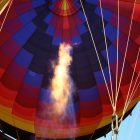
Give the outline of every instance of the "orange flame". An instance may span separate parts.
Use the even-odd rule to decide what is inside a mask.
[[[72,82],[71,78],[69,74],[69,66],[72,60],[72,57],[70,55],[71,45],[61,44],[59,50],[59,58],[58,63],[55,67],[54,74],[54,76],[51,82],[51,95],[52,97],[54,110],[57,115],[63,115],[65,113],[68,103],[69,97],[72,91]]]

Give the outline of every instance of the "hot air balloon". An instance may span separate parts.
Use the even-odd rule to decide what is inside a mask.
[[[2,26],[0,34],[0,124],[2,131],[20,140],[40,138],[57,139],[64,139],[71,138],[88,140],[92,136],[93,139],[97,138],[106,134],[111,130],[111,123],[117,114],[117,118],[125,117],[129,114],[140,99],[140,80],[139,76],[140,68],[140,57],[139,53],[140,45],[140,0],[50,0],[7,0],[0,8],[0,25]],[[51,109],[52,103],[50,97],[50,82],[53,76],[52,62],[58,60],[58,54],[60,43],[66,43],[72,45],[72,50],[71,55],[73,59],[69,68],[70,75],[74,83],[74,92],[72,95],[73,108],[63,121],[61,127],[55,125],[51,120],[52,116],[47,114]],[[75,125],[71,125],[71,116],[75,114]],[[126,102],[130,104],[125,104]]]

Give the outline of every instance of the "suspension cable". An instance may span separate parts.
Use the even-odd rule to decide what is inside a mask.
[[[119,126],[118,119],[118,115],[116,114],[116,110],[117,98],[115,98],[114,104],[114,108],[112,116],[112,121],[111,125],[112,133],[112,140],[114,140],[114,136],[116,135],[116,140],[118,140]],[[106,36],[104,23],[103,18],[102,4],[101,0],[99,0],[100,4],[100,5],[102,20],[104,35],[106,48],[108,63],[110,78],[110,82],[112,93],[112,97],[114,100],[113,93],[112,83],[111,80],[112,82],[111,75],[109,61],[108,51],[107,46]],[[119,45],[118,47],[119,41],[119,0],[118,1],[118,20],[117,35],[117,64],[116,68],[117,66],[116,71],[116,92],[117,90],[117,85],[118,69],[118,49]],[[117,97],[117,93],[116,96],[114,97]],[[115,125],[114,123],[115,121]]]
[[[120,4],[119,0],[118,1],[118,5],[117,8],[118,6],[117,11],[118,11],[117,18],[117,56],[116,69],[116,83],[115,96],[115,110],[116,112],[117,101],[119,93],[118,91],[117,93],[118,83],[118,60],[119,62],[118,58],[119,44],[119,35],[120,21],[120,7],[119,9]]]
[[[122,116],[119,121],[120,122],[120,126],[123,120],[123,118],[127,109],[131,102],[136,93],[136,92],[140,86],[140,81],[138,84],[137,82],[140,77],[140,70],[137,77],[132,91],[131,94],[129,101],[128,101],[126,106],[123,112]],[[137,85],[137,86],[136,87],[136,85]]]
[[[137,84],[137,82],[140,76],[140,71],[135,82],[135,87],[133,89],[131,93],[131,95],[126,105],[125,105],[125,108],[123,109],[122,117],[120,118],[119,122],[120,122],[120,126],[122,122],[126,111],[127,111],[127,109],[129,106],[134,96],[135,96],[136,92],[140,86],[140,82]],[[137,86],[136,86],[137,85]]]
[[[103,29],[105,44],[107,56],[107,60],[109,72],[110,81],[111,91],[112,98],[113,102],[113,106],[114,106],[114,101],[113,92],[112,79],[111,73],[110,62],[108,50],[108,48],[106,36],[105,26],[104,21],[103,11],[102,4],[102,0],[99,0],[101,12],[102,22]],[[114,108],[113,109],[113,111],[115,111]]]
[[[126,108],[125,107],[125,111],[122,116],[120,120],[119,121],[120,125],[119,126],[119,129],[121,125],[124,117],[124,115],[127,110],[127,109],[129,106],[131,102],[132,101],[129,101]],[[132,97],[132,100],[136,92],[140,86],[140,82],[139,82],[136,88]]]
[[[117,47],[116,45],[117,51],[116,66],[116,79],[115,94],[115,99],[114,103],[115,101],[114,106],[115,106],[113,115],[112,116],[112,122],[111,126],[112,132],[112,140],[114,140],[115,134],[116,136],[116,140],[118,140],[119,130],[119,123],[118,116],[116,112],[117,102],[119,92],[117,92],[118,84],[118,60],[119,62],[118,57],[119,43],[119,34],[120,22],[119,24],[120,20],[120,11],[119,4],[120,6],[119,0],[118,0],[117,5],[117,12],[118,10],[117,15]],[[115,121],[115,126],[114,124]]]
[[[118,140],[119,130],[119,123],[118,116],[116,112],[117,102],[119,92],[117,92],[118,84],[118,60],[119,62],[118,58],[119,44],[119,35],[120,21],[120,11],[119,4],[120,6],[119,0],[118,0],[117,5],[117,12],[118,10],[117,15],[117,44],[116,49],[117,47],[117,52],[116,56],[117,54],[116,63],[116,79],[115,94],[115,99],[114,104],[115,108],[114,106],[114,111],[112,115],[112,124],[111,122],[112,135],[111,139],[114,140],[114,139],[116,135],[116,140]]]
[[[130,25],[129,30],[127,41],[125,52],[123,63],[122,69],[121,72],[121,76],[120,77],[118,86],[117,93],[117,95],[120,89],[122,78],[125,64],[127,54],[128,50],[129,43],[130,39],[130,35],[131,33],[133,21],[134,15],[136,4],[136,0],[134,2],[133,9],[131,17]]]
[[[121,72],[121,77],[120,75],[119,84],[117,80],[118,76],[118,53],[119,41],[118,37],[119,33],[117,30],[117,59],[116,74],[116,89],[115,104],[115,109],[116,111],[117,102],[120,89],[122,78],[123,73],[126,59],[127,54],[128,50],[129,43],[130,37],[132,26],[134,14],[136,2],[136,0],[135,1],[133,6],[133,10],[132,12],[130,25],[129,30],[128,37],[126,45],[125,53],[124,57],[123,64]],[[122,120],[124,116],[126,110],[125,110],[126,106],[124,106],[124,109],[125,111],[123,111],[123,116],[122,114],[121,121],[120,119],[118,123],[119,125],[118,129],[117,127],[118,131],[119,131],[121,123],[119,123],[123,121]],[[119,0],[118,1],[118,29],[119,27]],[[118,134],[116,134],[116,139],[118,139]],[[131,80],[133,81],[133,77]],[[139,56],[139,51],[138,54]],[[131,88],[130,86],[129,88]]]
[[[140,46],[137,54],[137,55],[135,64],[133,72],[131,79],[130,85],[128,91],[125,103],[122,116],[120,120],[122,120],[126,111],[128,107],[131,102],[132,98],[133,100],[135,86],[136,86],[140,73],[140,71],[138,74],[133,87],[131,92],[130,88],[131,89],[134,77],[136,68],[138,61],[138,60],[140,53]]]
[[[135,90],[137,83],[138,79],[139,81],[140,75],[140,70],[139,72],[136,79],[134,86],[132,89],[132,90],[130,97],[130,101],[135,91]]]
[[[137,65],[140,52],[140,48],[139,47],[138,54],[137,55],[135,64],[133,72],[131,79],[130,85],[128,91],[126,99],[124,108],[125,108],[127,103],[129,99],[130,93],[131,90],[130,90],[132,86],[133,81],[135,74],[136,67]]]
[[[107,83],[103,69],[99,56],[96,46],[92,33],[90,27],[87,17],[85,11],[82,1],[83,0],[80,0],[81,8],[82,6],[83,13],[85,17],[85,18],[88,28],[92,41],[95,51],[95,52],[97,56],[98,61],[100,66],[103,77],[103,79],[104,79],[108,94],[112,107],[113,108],[114,108],[113,104],[113,100],[111,96],[110,95],[110,91],[108,87]]]

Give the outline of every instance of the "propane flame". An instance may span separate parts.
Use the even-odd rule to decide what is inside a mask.
[[[64,115],[68,104],[70,95],[72,91],[73,86],[72,85],[73,83],[69,74],[69,65],[71,64],[72,58],[70,55],[70,53],[71,49],[72,49],[70,45],[65,44],[61,44],[59,50],[59,55],[58,64],[55,66],[54,71],[54,76],[51,82],[51,95],[52,97],[54,110],[57,115]]]

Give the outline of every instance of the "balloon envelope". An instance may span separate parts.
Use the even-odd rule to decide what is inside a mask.
[[[112,108],[110,103],[106,86],[95,50],[87,25],[85,17],[79,0],[47,0],[49,1],[41,0],[26,0],[22,1],[14,1],[12,5],[0,35],[0,119],[5,122],[22,130],[37,134],[37,136],[47,138],[65,138],[85,136],[92,133],[98,129],[104,128],[106,125],[110,124],[112,115]],[[74,110],[71,114],[75,114],[76,126],[70,126],[70,116],[65,120],[63,126],[56,128],[52,121],[50,121],[51,117],[47,114],[51,106],[51,101],[50,96],[51,92],[49,88],[53,73],[52,68],[52,61],[58,60],[58,51],[60,43],[69,43],[73,48],[72,54],[73,60],[70,69],[70,73],[76,88],[73,98]],[[130,26],[134,3],[134,0],[121,0],[119,5],[120,9],[120,28],[118,30],[117,28],[117,0],[102,0],[102,6],[106,37],[107,42],[109,57],[113,90],[115,95],[115,91],[117,52],[117,30],[119,31],[119,37],[118,60],[119,66],[118,73],[118,77],[120,77],[125,53]],[[128,44],[128,48],[124,70],[118,97],[117,108],[117,112],[120,117],[131,81],[134,70],[135,75],[132,84],[133,86],[140,70],[140,56],[138,59],[138,63],[136,69],[134,69],[137,55],[140,43],[140,1],[137,0],[136,3],[132,27]],[[93,35],[99,57],[103,70],[107,84],[110,91],[110,79],[103,27],[100,4],[98,0],[84,0],[82,1],[90,28]],[[136,104],[139,99],[139,87],[128,109],[129,110]],[[5,13],[2,14],[1,19],[3,19]],[[71,129],[75,133],[69,133]]]

